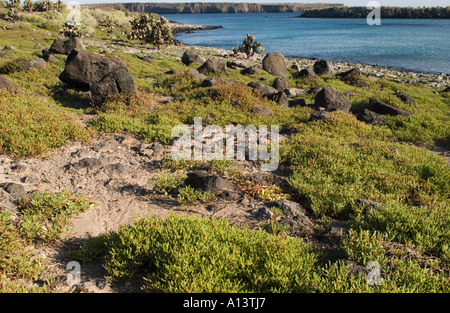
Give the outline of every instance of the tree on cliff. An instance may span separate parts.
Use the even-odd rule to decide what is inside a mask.
[[[138,17],[130,21],[131,25],[131,32],[128,36],[129,39],[139,40],[143,42],[156,45],[159,50],[162,44],[171,44],[173,41],[173,34],[171,28],[167,25],[168,20],[161,16],[161,17],[157,14],[151,13],[153,14],[142,14]]]

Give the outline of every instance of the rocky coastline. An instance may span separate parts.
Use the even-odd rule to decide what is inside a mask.
[[[184,24],[178,23],[173,21],[169,21],[169,24],[172,29],[173,34],[184,33],[192,33],[193,31],[202,30],[211,30],[223,28],[223,26],[206,26],[202,25]]]
[[[327,60],[337,71],[347,71],[356,67],[360,69],[362,73],[377,78],[386,78],[401,83],[418,83],[426,85],[430,87],[444,87],[450,84],[450,73],[444,73],[434,74],[408,71],[389,67],[384,67],[379,65],[375,65],[338,61]],[[302,69],[312,65],[318,60],[315,58],[285,57],[289,67],[295,67]],[[211,47],[199,46],[191,46],[200,51],[207,52],[215,51],[215,54],[227,57],[234,54],[232,50]],[[256,62],[260,63],[265,55],[257,54],[250,58]],[[199,25],[183,25],[191,31],[201,29]],[[236,57],[238,58],[244,59],[247,57],[243,54]],[[185,47],[188,46],[178,42],[179,46]]]

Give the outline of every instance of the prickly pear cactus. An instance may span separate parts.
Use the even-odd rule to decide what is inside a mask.
[[[255,41],[255,37],[250,34],[247,34],[247,37],[246,37],[241,45],[238,44],[238,48],[233,48],[233,50],[235,54],[239,51],[245,53],[247,57],[248,58],[256,53],[260,53],[264,50],[263,45]]]

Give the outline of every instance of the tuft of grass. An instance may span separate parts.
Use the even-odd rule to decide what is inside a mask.
[[[167,196],[176,192],[179,186],[182,184],[186,177],[186,175],[182,174],[162,173],[153,178],[149,180],[154,186],[154,192],[159,194],[163,194]]]
[[[0,90],[0,123],[2,126],[0,130],[0,150],[3,152],[10,152],[14,157],[37,156],[62,146],[68,139],[88,141],[93,136],[94,130],[89,128],[85,128],[74,122],[74,114],[61,109],[50,103],[45,99],[27,94],[12,94],[4,90]]]
[[[191,204],[199,200],[205,203],[213,202],[217,200],[217,197],[215,193],[211,191],[205,192],[201,192],[203,191],[196,190],[190,186],[187,186],[180,188],[177,190],[178,194],[177,199],[179,204],[182,205],[186,205]]]
[[[40,193],[34,193],[31,197],[18,199],[18,202],[23,215],[22,221],[19,226],[23,236],[30,239],[38,238],[46,242],[58,240],[68,228],[70,218],[90,208],[94,203],[79,196],[75,196],[66,190],[58,194]]]
[[[34,252],[28,240],[22,236],[21,231],[14,225],[10,223],[10,213],[1,210],[0,215],[0,286],[2,282],[1,276],[5,275],[2,280],[6,280],[6,277],[18,277],[32,279],[36,278],[45,270],[46,266],[45,260]]]

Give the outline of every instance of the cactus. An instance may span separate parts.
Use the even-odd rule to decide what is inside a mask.
[[[62,35],[64,37],[70,38],[74,37],[78,37],[82,38],[82,34],[79,24],[66,22],[66,24],[65,22],[61,31],[60,30],[60,35]]]
[[[32,0],[25,0],[23,6],[23,10],[28,12],[32,12],[33,10],[33,4]]]
[[[18,8],[13,6],[11,6],[8,11],[8,13],[7,13],[9,18],[14,24],[16,20],[17,20],[19,16],[19,12],[20,12]]]
[[[51,0],[41,0],[34,3],[34,10],[38,12],[46,12],[53,11],[54,8],[53,3]]]
[[[116,23],[108,14],[106,17],[101,20],[100,24],[108,29],[108,31],[112,31],[113,30]]]
[[[157,14],[151,13],[153,14],[142,14],[138,17],[130,21],[132,30],[128,37],[129,39],[133,39],[156,45],[159,51],[161,45],[165,44],[169,44],[173,42],[173,34],[171,28],[167,25],[168,19],[161,17]]]
[[[242,52],[246,54],[248,58],[256,53],[260,53],[265,50],[264,49],[262,44],[258,43],[255,39],[251,34],[247,34],[246,38],[240,46],[238,43],[238,48],[233,48],[233,52],[237,55],[237,52]]]

